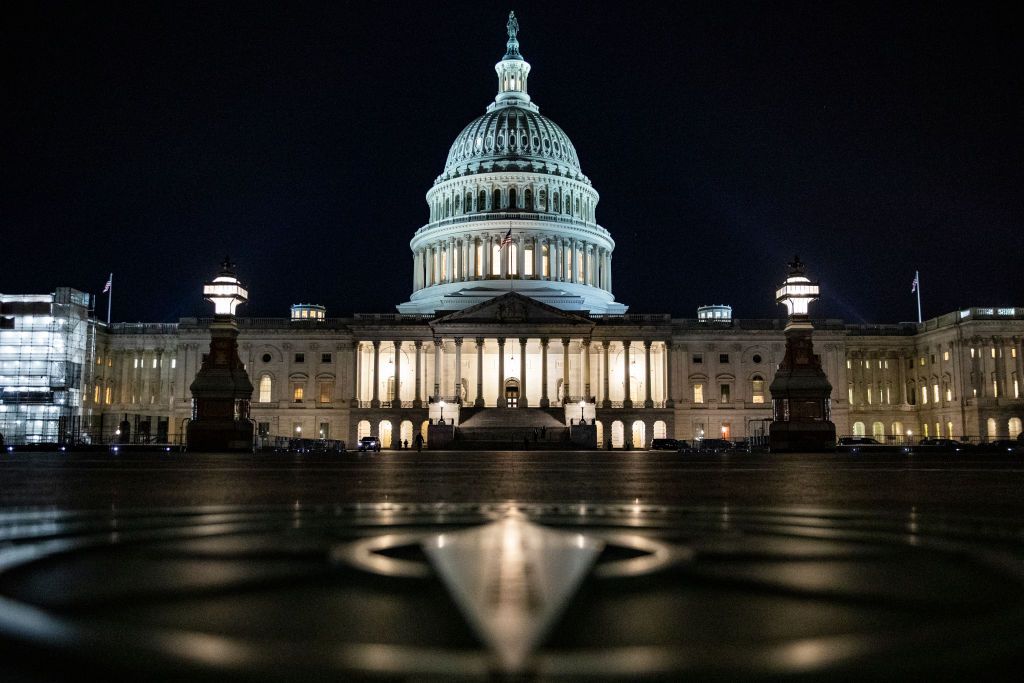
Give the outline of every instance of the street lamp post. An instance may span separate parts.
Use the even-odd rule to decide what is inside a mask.
[[[445,406],[445,401],[441,400],[439,404],[440,406],[440,424],[444,424],[443,414],[443,410]]]
[[[581,419],[580,424],[583,424],[584,420],[584,408],[585,404],[583,400],[579,401],[579,406],[581,410]]]

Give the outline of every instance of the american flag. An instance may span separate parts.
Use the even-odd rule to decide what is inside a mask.
[[[500,244],[500,248],[503,248],[507,246],[512,244],[512,238],[511,233],[512,231],[511,226],[508,231],[502,240]]]
[[[111,290],[112,286],[112,274],[111,274],[102,291],[102,293],[107,293]]]
[[[912,293],[916,292],[919,286],[919,273],[915,270],[915,276],[912,282],[912,287],[911,291]]]

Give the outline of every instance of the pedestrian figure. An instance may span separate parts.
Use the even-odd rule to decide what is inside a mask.
[[[418,452],[422,452],[423,442],[423,438],[421,433],[417,433],[414,439],[415,444]]]
[[[408,450],[409,446],[409,444],[408,439],[404,439],[406,440],[403,440],[403,449]]]

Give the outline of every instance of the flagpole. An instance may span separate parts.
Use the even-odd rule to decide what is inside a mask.
[[[109,329],[111,322],[112,296],[113,292],[113,288],[112,279],[113,275],[111,271],[108,281],[110,285],[108,296],[108,307],[107,324]]]
[[[916,290],[917,298],[918,320],[919,323],[922,323],[921,296],[921,288],[919,276],[919,272],[915,270],[915,282],[917,283]]]

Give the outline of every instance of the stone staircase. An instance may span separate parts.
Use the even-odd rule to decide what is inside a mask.
[[[552,414],[552,409],[531,408],[477,409],[464,418],[460,415],[460,425],[456,431],[453,447],[467,449],[512,450],[529,449],[558,449],[566,447],[569,443],[568,428]]]

